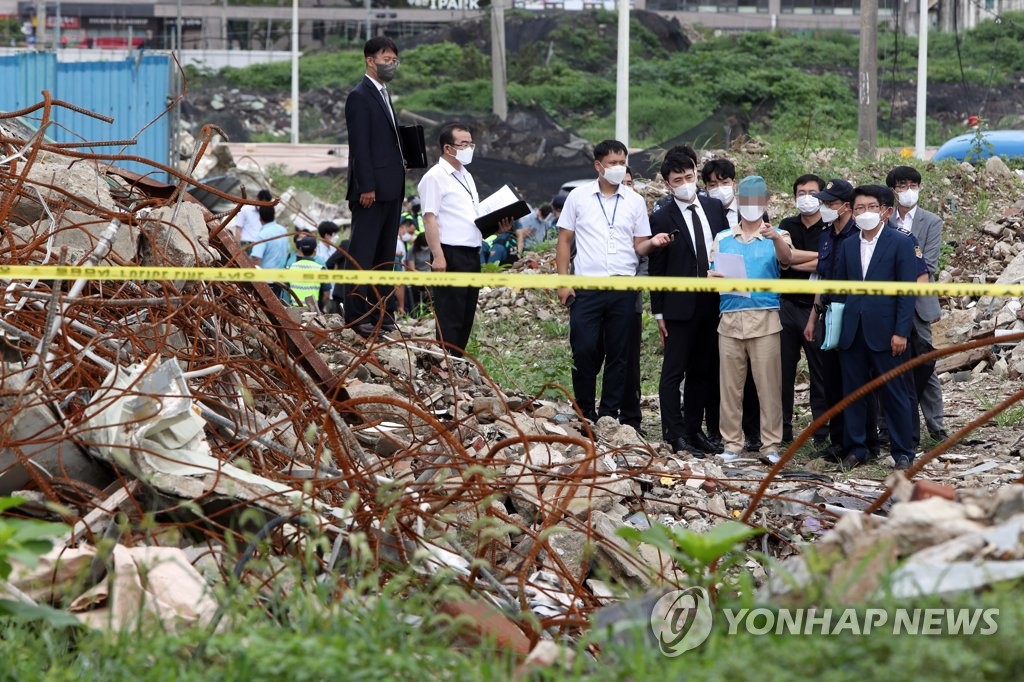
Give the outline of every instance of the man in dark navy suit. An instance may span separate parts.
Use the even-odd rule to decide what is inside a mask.
[[[651,296],[652,307],[664,346],[662,374],[658,385],[662,425],[666,440],[676,452],[687,450],[698,456],[720,450],[702,431],[701,423],[705,408],[712,414],[718,414],[718,337],[719,295],[714,293],[652,291]],[[652,234],[678,235],[666,248],[653,251],[650,259],[649,271],[652,276],[708,277],[710,248],[717,233],[729,228],[728,217],[720,200],[697,195],[697,173],[693,158],[673,150],[666,155],[661,167],[661,173],[674,198],[653,213],[650,219]],[[680,385],[684,379],[683,414],[680,407]]]
[[[870,381],[873,370],[876,377],[909,360],[908,342],[913,326],[915,296],[893,296],[852,294],[833,298],[845,301],[839,347],[844,395],[848,395]],[[916,282],[919,267],[912,237],[886,225],[894,203],[892,190],[882,185],[865,185],[854,189],[852,205],[853,218],[859,231],[859,237],[844,240],[839,249],[834,275],[835,280],[898,282]],[[896,469],[908,469],[914,457],[912,436],[911,387],[908,373],[888,381],[881,390],[889,425],[891,450]],[[868,450],[866,424],[867,401],[862,398],[846,408],[844,417],[844,447],[847,453],[841,463],[847,469],[867,462]]]
[[[395,114],[386,85],[393,79],[399,63],[397,46],[390,38],[377,36],[364,44],[365,76],[350,92],[344,104],[349,144],[349,167],[347,197],[352,213],[352,230],[346,267],[366,269],[378,268],[393,269],[395,248],[405,186],[405,167]],[[396,307],[391,287],[377,286],[348,286],[343,289],[345,321],[364,337],[372,336],[380,327],[389,332],[395,328],[390,311]]]

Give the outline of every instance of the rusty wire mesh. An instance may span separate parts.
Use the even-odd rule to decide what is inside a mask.
[[[527,432],[511,419],[511,436],[460,407],[462,387],[474,380],[500,402],[502,412],[530,417],[536,403],[530,395],[511,400],[475,360],[453,360],[432,340],[383,339],[359,344],[335,330],[302,324],[284,310],[264,285],[220,282],[88,282],[73,301],[57,281],[7,282],[0,310],[4,363],[0,384],[0,451],[10,456],[0,478],[17,473],[26,479],[17,489],[38,491],[48,501],[61,504],[61,518],[82,531],[70,541],[96,543],[111,523],[90,524],[119,510],[130,532],[119,534],[123,543],[185,542],[221,553],[228,537],[243,545],[253,530],[239,523],[240,514],[262,499],[270,504],[263,511],[288,508],[274,492],[259,498],[231,498],[216,489],[217,467],[201,493],[186,499],[134,480],[129,467],[106,463],[106,486],[84,480],[64,464],[72,447],[85,457],[110,444],[97,440],[87,407],[111,371],[151,359],[174,360],[189,374],[192,399],[207,421],[206,437],[218,462],[244,464],[260,477],[289,486],[324,509],[350,509],[344,522],[321,513],[318,531],[332,538],[364,533],[382,578],[413,563],[417,551],[441,549],[476,562],[457,576],[468,589],[487,593],[510,608],[528,611],[532,593],[546,594],[565,607],[540,621],[543,628],[580,628],[601,601],[586,585],[587,568],[573,570],[551,546],[550,534],[555,528],[575,531],[626,566],[678,585],[683,579],[667,559],[654,567],[593,525],[588,511],[604,498],[626,499],[631,510],[679,516],[689,512],[716,515],[692,496],[669,502],[649,495],[654,485],[720,493],[747,500],[742,521],[767,528],[766,548],[793,553],[800,538],[761,509],[765,499],[804,505],[827,520],[830,512],[789,495],[779,479],[791,457],[829,414],[807,427],[765,477],[728,478],[696,473],[686,465],[671,468],[654,448],[599,446],[587,422],[578,420],[579,436]],[[94,235],[115,218],[134,231],[148,265],[176,265],[155,229],[180,230],[173,220],[154,221],[147,213],[183,200],[183,187],[202,184],[179,170],[131,155],[87,153],[48,143],[39,135],[29,139],[0,136],[0,148],[10,162],[0,166],[0,225],[25,206],[45,215],[23,239],[7,228],[0,243],[0,262],[15,264],[55,263],[69,255],[51,248],[53,233],[64,230]],[[96,204],[55,182],[29,178],[41,157],[65,167],[90,163],[109,186],[117,208]],[[415,378],[394,373],[377,358],[385,347],[405,352],[443,386],[444,399],[424,393]],[[224,268],[250,265],[224,228],[232,217],[206,214],[210,243]],[[346,390],[358,368],[373,365],[394,394],[350,397]],[[976,419],[918,461],[910,475],[972,429],[1024,397],[1020,391]],[[985,339],[933,352],[879,378],[830,410],[831,414],[913,364],[991,342]],[[175,178],[171,186],[108,167],[119,160],[140,161]],[[43,131],[55,105],[81,110],[47,95],[40,104],[0,118],[40,111]],[[21,420],[35,409],[53,415],[52,427],[26,431]],[[537,503],[532,519],[514,511],[508,500],[524,493]],[[344,583],[336,556],[323,555],[320,569]],[[276,552],[295,550],[282,529],[270,535]],[[554,467],[543,455],[551,445],[572,456]],[[56,467],[42,467],[33,453],[57,449]],[[147,515],[176,534],[142,532]],[[88,214],[89,220],[57,226],[69,211]],[[556,577],[556,587],[532,577],[541,566]],[[863,496],[864,505],[874,512],[886,497]],[[128,495],[113,509],[106,502],[119,489]],[[257,202],[203,188],[239,204]],[[197,157],[202,155],[213,131],[206,129]],[[124,259],[111,254],[109,262],[125,266]],[[60,328],[51,334],[50,323],[59,316]],[[269,585],[274,575],[253,578]],[[621,481],[633,482],[624,496]],[[325,373],[327,357],[336,369]]]

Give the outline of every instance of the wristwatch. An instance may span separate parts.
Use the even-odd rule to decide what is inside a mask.
[[[815,302],[814,306],[815,310],[818,314],[822,314],[826,311],[826,307],[823,305]]]

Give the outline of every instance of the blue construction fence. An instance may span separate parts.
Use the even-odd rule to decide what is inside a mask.
[[[129,146],[82,147],[81,151],[105,154],[126,154],[139,156],[169,165],[172,140],[171,116],[163,113],[172,97],[171,63],[168,55],[136,53],[121,61],[83,62],[59,62],[53,52],[28,52],[0,58],[0,111],[16,111],[42,101],[42,90],[48,90],[51,96],[90,111],[112,117],[112,124],[63,108],[53,108],[46,136],[54,142],[92,142],[135,139],[136,143]],[[162,180],[168,180],[166,173],[137,162],[116,162],[118,166]],[[42,111],[22,117],[20,121],[38,130]]]

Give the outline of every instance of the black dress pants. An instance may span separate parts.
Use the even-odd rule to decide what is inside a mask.
[[[402,199],[386,202],[378,201],[368,208],[363,208],[356,202],[350,202],[352,213],[352,232],[348,250],[352,260],[345,259],[344,269],[373,269],[394,270],[395,252]],[[369,323],[376,326],[385,315],[385,323],[393,322],[390,314],[396,307],[392,287],[379,285],[347,285],[343,288],[344,296],[344,317],[347,324]]]
[[[626,386],[626,367],[631,345],[628,340],[635,320],[635,291],[610,291],[576,290],[575,301],[570,309],[570,342],[573,358],[572,376],[574,396],[585,418],[595,420],[601,416],[611,416],[619,420]],[[596,410],[596,379],[604,366],[600,410]]]
[[[813,342],[808,342],[803,335],[806,325],[813,310],[812,306],[802,306],[790,300],[783,298],[781,302],[780,316],[782,327],[780,346],[782,369],[782,404],[784,433],[792,433],[796,371],[802,349],[807,360],[810,378],[810,405],[813,419],[820,417],[830,407],[826,399],[824,369],[822,355],[827,351],[823,351]],[[813,434],[816,440],[823,440],[830,435],[826,425]],[[841,438],[841,432],[835,435]],[[835,445],[842,441],[836,440]]]
[[[479,290],[473,287],[431,287],[431,294],[435,311],[436,337],[447,344],[446,350],[461,358],[469,341],[475,317]],[[480,247],[453,246],[442,243],[442,249],[445,259],[447,272],[480,272]]]

